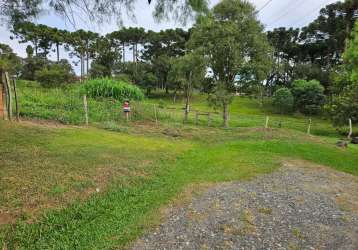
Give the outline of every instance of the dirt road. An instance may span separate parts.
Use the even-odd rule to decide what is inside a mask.
[[[277,171],[271,174],[259,177],[249,181],[223,184],[210,188],[203,194],[195,198],[187,205],[170,209],[166,221],[154,231],[150,232],[133,244],[133,249],[335,249],[358,249],[358,177],[301,161],[288,161]]]

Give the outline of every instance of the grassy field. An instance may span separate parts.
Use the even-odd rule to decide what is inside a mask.
[[[316,135],[337,137],[339,134],[336,129],[332,126],[331,121],[320,116],[309,117],[298,113],[287,115],[281,115],[274,112],[269,99],[268,98],[264,99],[263,103],[257,99],[246,97],[235,97],[229,109],[230,115],[230,127],[264,127],[266,120],[266,116],[269,116],[269,126],[272,128],[285,128],[297,130],[306,133],[310,118],[312,123],[311,128],[311,133]],[[178,98],[174,104],[172,97],[169,97],[162,94],[157,94],[146,100],[147,103],[156,105],[160,104],[170,109],[172,120],[179,122],[183,120],[183,111],[181,110],[184,106],[184,98]],[[207,112],[215,112],[212,115],[212,125],[218,127],[222,126],[222,118],[221,109],[216,110],[208,104],[207,96],[200,94],[201,95],[195,94],[192,99],[191,109],[194,111],[197,110]],[[199,118],[199,124],[203,126],[207,125],[207,117],[204,116]],[[189,117],[191,125],[195,123],[195,112],[191,112]],[[341,128],[342,132],[347,132],[349,128]],[[358,130],[358,127],[354,127],[354,131]]]
[[[353,145],[344,151],[334,146],[335,139],[328,137],[309,137],[295,130],[280,129],[268,130],[245,128],[220,129],[169,124],[137,123],[115,126],[116,132],[93,128],[69,127],[55,126],[51,123],[40,126],[29,123],[20,124],[4,122],[0,122],[0,198],[0,248],[5,246],[9,249],[108,249],[124,247],[160,220],[159,210],[179,197],[187,187],[219,182],[241,180],[272,171],[287,159],[300,159],[326,165],[340,171],[358,175],[358,147]]]
[[[55,120],[65,124],[83,125],[85,121],[85,117],[81,93],[80,93],[78,84],[67,88],[51,89],[41,88],[36,82],[31,82],[19,81],[20,112],[21,116],[29,118]],[[307,117],[300,114],[282,115],[275,114],[272,109],[269,99],[264,100],[263,106],[259,100],[246,97],[235,97],[233,102],[230,106],[230,127],[264,127],[266,116],[270,116],[269,126],[272,128],[283,128],[294,129],[302,132],[306,132],[310,118],[312,119],[311,133],[317,135],[336,137],[340,136],[329,120],[318,117]],[[170,124],[180,124],[183,120],[184,99],[179,95],[175,103],[171,96],[159,92],[142,102],[132,102],[133,111],[132,116],[132,121],[153,121],[157,118],[159,122]],[[121,109],[122,103],[120,102],[108,99],[97,99],[89,98],[89,119],[91,124],[116,123],[125,123]],[[213,112],[211,126],[216,127],[222,127],[222,119],[221,110],[215,110],[207,104],[207,96],[203,95],[195,94],[192,101],[191,110],[189,117],[189,124],[195,124],[195,109],[204,112]],[[199,119],[199,126],[207,126],[207,117],[201,116]],[[347,132],[348,128],[343,128],[342,131]],[[355,126],[354,131],[358,130]]]

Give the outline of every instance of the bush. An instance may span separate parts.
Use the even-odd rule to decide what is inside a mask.
[[[293,84],[292,91],[294,98],[295,108],[301,112],[301,113],[310,115],[319,113],[325,103],[324,87],[316,80],[307,81],[305,80],[296,80]]]
[[[108,98],[108,97],[119,100],[129,99],[132,100],[142,100],[144,97],[144,95],[140,89],[134,85],[123,81],[119,81],[107,78],[101,78],[99,79],[95,79],[86,81],[83,85],[83,90],[88,96],[96,98],[101,97]]]
[[[47,87],[55,87],[70,83],[74,81],[75,77],[71,65],[68,64],[67,61],[63,61],[63,62],[51,64],[35,72],[35,78],[42,86]]]
[[[158,79],[154,73],[148,72],[149,73],[145,73],[145,74],[142,81],[140,83],[141,87],[145,89],[146,89],[146,94],[149,95],[151,91],[151,90],[155,88],[158,81]]]
[[[358,122],[358,84],[353,84],[353,85],[346,87],[340,96],[334,100],[330,113],[334,124],[337,126],[346,125],[348,124],[348,119],[352,119],[353,124],[357,124]]]
[[[292,112],[294,103],[294,98],[291,92],[288,88],[280,88],[274,93],[273,100],[273,105],[277,111],[281,113],[282,114]]]

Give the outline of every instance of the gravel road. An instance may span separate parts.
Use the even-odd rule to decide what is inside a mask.
[[[266,249],[347,249],[358,250],[358,177],[302,161],[288,161],[283,164],[282,168],[271,174],[261,176],[248,181],[221,184],[210,188],[201,195],[193,198],[191,202],[180,207],[170,208],[165,221],[156,230],[149,232],[133,244],[132,249]]]

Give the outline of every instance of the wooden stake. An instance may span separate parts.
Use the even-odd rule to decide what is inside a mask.
[[[208,127],[212,126],[211,125],[211,114],[209,111],[208,116]]]
[[[198,125],[199,114],[197,110],[196,112],[195,117],[195,124]]]
[[[350,118],[349,121],[349,130],[348,139],[352,139],[351,138],[353,131],[352,125],[352,121]]]
[[[266,129],[268,129],[269,121],[269,116],[266,116],[265,130]]]
[[[157,113],[156,105],[154,105],[154,109],[155,119],[156,124],[158,124]]]
[[[8,100],[7,106],[8,118],[11,122],[12,119],[12,97],[11,86],[9,78],[8,72],[5,72],[5,84],[7,88]]]
[[[85,123],[87,127],[89,123],[88,112],[88,106],[87,99],[86,95],[83,96],[83,100],[85,115]]]
[[[307,135],[311,135],[311,127],[312,121],[313,120],[309,119],[309,122],[307,130]]]
[[[1,80],[3,84],[3,91],[4,89],[3,95],[4,99],[3,100],[3,119],[6,120],[8,119],[7,110],[8,110],[7,105],[8,101],[7,86],[5,82],[6,81],[5,79],[5,75],[4,72],[1,76]]]
[[[16,79],[13,79],[13,83],[14,93],[16,108],[16,119],[19,123],[20,119],[20,117],[19,113],[20,113],[18,101],[17,90],[16,83]]]

